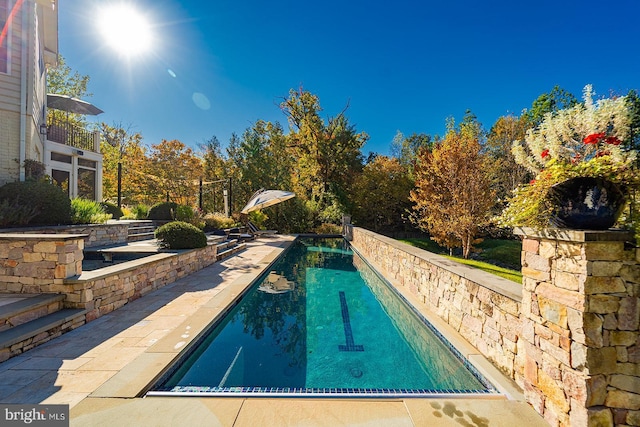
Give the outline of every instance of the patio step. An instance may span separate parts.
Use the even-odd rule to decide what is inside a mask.
[[[232,255],[245,249],[247,244],[243,242],[238,244],[236,239],[230,244],[224,244],[222,248],[218,245],[218,251],[216,256],[216,260],[219,261],[231,256]],[[229,242],[224,242],[227,243]]]
[[[63,309],[62,305],[66,296],[57,294],[1,294],[0,299],[0,319],[1,323],[0,338],[0,362],[1,362],[61,335],[86,323],[86,309]]]
[[[237,245],[239,240],[235,239],[229,239],[231,240],[227,240],[217,243],[218,254],[222,251],[230,248]]]
[[[128,228],[128,242],[132,242],[137,241],[155,239],[155,229],[157,228],[153,221],[137,221],[129,223]]]
[[[227,239],[224,235],[221,235],[207,234],[207,240],[208,244],[214,244],[218,245],[222,243]]]
[[[57,311],[63,308],[63,302],[66,296],[61,294],[2,294],[0,297],[0,332],[4,331]]]

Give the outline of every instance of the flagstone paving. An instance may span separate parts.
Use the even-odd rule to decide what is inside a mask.
[[[476,426],[548,425],[524,401],[518,392],[508,393],[510,398],[502,396],[454,400],[413,398],[409,399],[208,398],[138,397],[144,388],[175,356],[191,340],[238,295],[238,290],[247,285],[287,246],[293,237],[277,235],[258,239],[249,243],[246,250],[132,302],[115,311],[21,355],[0,363],[0,404],[67,404],[71,407],[71,426],[200,426],[278,426],[283,425],[328,426],[352,425],[373,426],[471,425]],[[512,390],[514,385],[506,385],[506,389]]]

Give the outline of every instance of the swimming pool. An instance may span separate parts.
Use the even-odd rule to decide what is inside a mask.
[[[422,318],[341,238],[299,238],[253,285],[221,321],[214,325],[165,373],[148,395],[330,395],[356,396],[494,393],[495,389],[430,325]]]

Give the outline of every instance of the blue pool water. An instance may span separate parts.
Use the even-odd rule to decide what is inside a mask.
[[[442,337],[410,308],[351,248],[342,238],[298,238],[292,245],[251,288],[235,307],[196,344],[160,381],[150,393],[278,393],[361,394],[484,393],[495,391]]]

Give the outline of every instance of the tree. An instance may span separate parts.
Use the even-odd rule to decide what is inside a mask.
[[[220,142],[214,134],[208,141],[198,145],[201,152],[201,156],[203,163],[203,178],[202,199],[201,204],[204,211],[209,212],[224,212],[223,190],[228,184],[228,161],[223,154]]]
[[[414,133],[407,137],[406,137],[398,130],[391,144],[391,153],[408,172],[411,177],[413,176],[414,163],[419,152],[423,149],[430,149],[433,143],[431,136],[426,134],[420,133],[421,134]]]
[[[198,184],[203,173],[202,162],[189,147],[177,140],[162,140],[160,144],[152,145],[149,157],[149,174],[155,178],[156,192],[162,195],[166,194],[170,200],[180,204],[195,206],[197,201]]]
[[[88,92],[87,88],[90,78],[88,75],[82,75],[77,71],[72,70],[66,63],[66,61],[62,55],[58,55],[58,66],[54,68],[47,68],[47,84],[49,93],[53,93],[66,95],[78,98],[84,98],[93,95]]]
[[[50,93],[60,94],[82,99],[92,96],[88,91],[87,87],[90,79],[89,75],[82,75],[77,71],[72,70],[67,64],[63,56],[59,54],[58,59],[58,66],[47,68],[47,91]],[[48,112],[50,121],[64,121],[74,123],[80,126],[86,126],[86,122],[82,115],[52,109]]]
[[[416,167],[416,187],[411,193],[410,200],[414,202],[412,220],[417,227],[430,233],[433,240],[447,247],[451,250],[455,247],[462,247],[463,257],[468,258],[472,249],[479,226],[486,221],[490,208],[494,202],[494,193],[490,188],[490,181],[485,172],[485,156],[481,151],[481,146],[477,139],[473,138],[473,133],[463,128],[450,130],[442,141],[435,146],[431,151],[423,150],[420,155]]]
[[[536,127],[542,122],[545,114],[554,112],[574,106],[578,101],[574,95],[556,85],[552,89],[549,93],[542,94],[533,102],[530,110],[524,114],[529,122],[530,127]]]
[[[467,109],[459,126],[459,132],[468,138],[477,140],[481,144],[479,145],[484,145],[486,132],[484,130],[481,123],[478,120],[476,115],[469,109]],[[452,120],[451,125],[455,128],[455,124]]]
[[[296,193],[309,202],[312,209],[319,213],[326,208],[330,208],[336,203],[344,205],[348,200],[349,189],[354,177],[362,168],[362,155],[360,150],[367,140],[368,135],[356,131],[355,126],[350,124],[345,114],[348,106],[335,117],[329,117],[326,122],[320,117],[321,107],[317,96],[301,89],[299,91],[291,90],[289,96],[280,105],[288,119],[290,131],[288,137],[290,150],[297,165],[296,174],[292,177]]]
[[[488,156],[488,166],[487,170],[492,183],[492,187],[496,193],[497,200],[496,213],[504,208],[507,199],[518,185],[528,182],[533,178],[532,174],[525,168],[516,162],[511,150],[513,141],[524,139],[529,120],[524,115],[519,117],[509,115],[500,117],[492,127],[488,135],[484,150]]]
[[[115,200],[120,207],[122,198],[129,204],[139,203],[141,191],[146,185],[146,180],[138,172],[145,169],[144,164],[146,160],[141,134],[133,131],[131,125],[125,126],[118,124],[109,125],[101,122],[100,126],[101,144],[101,151],[103,155],[103,198]]]
[[[280,124],[259,120],[251,127],[246,129],[241,138],[235,138],[229,146],[229,157],[236,179],[234,194],[238,202],[237,209],[242,208],[241,204],[246,203],[255,192],[263,188],[291,190],[291,179],[294,163],[287,146],[287,141]]]
[[[398,159],[385,156],[378,156],[368,163],[356,180],[352,196],[354,200],[353,221],[360,226],[372,229],[377,232],[381,230],[386,231],[401,229],[407,220],[406,215],[411,206],[409,199],[413,184],[406,169]]]
[[[626,100],[631,118],[630,133],[629,141],[625,141],[627,148],[640,151],[640,98],[636,90],[630,90],[626,96]],[[640,156],[637,160],[640,166]]]

